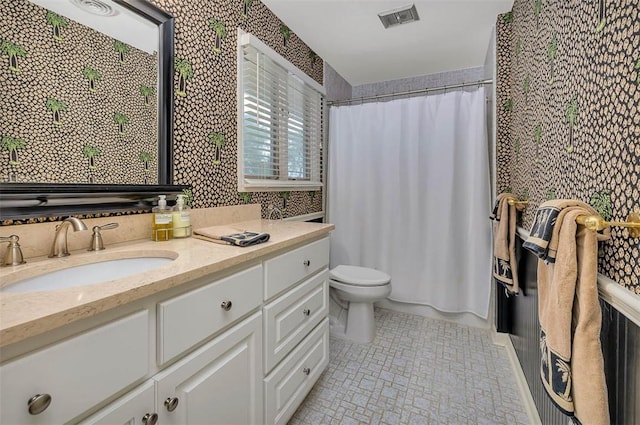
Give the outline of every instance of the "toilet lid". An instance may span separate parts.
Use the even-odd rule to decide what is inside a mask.
[[[363,286],[379,286],[384,285],[390,282],[391,277],[385,273],[374,269],[355,266],[339,265],[330,271],[330,278],[334,280],[349,284]]]

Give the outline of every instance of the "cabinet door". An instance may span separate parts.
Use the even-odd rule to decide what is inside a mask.
[[[82,422],[78,425],[151,425],[157,422],[154,381],[150,380],[133,390]]]
[[[243,425],[263,423],[262,360],[262,313],[256,313],[197,350],[155,377],[157,398],[159,413],[159,424],[208,424]]]
[[[146,376],[149,370],[149,340],[148,336],[149,312],[144,310],[9,362],[0,366],[0,424],[61,424],[72,420],[99,403]]]

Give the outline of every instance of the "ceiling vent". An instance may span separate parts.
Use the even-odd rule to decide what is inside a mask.
[[[392,26],[418,21],[419,17],[414,3],[413,5],[407,6],[401,8],[379,13],[378,15],[381,21],[385,28],[388,28]]]

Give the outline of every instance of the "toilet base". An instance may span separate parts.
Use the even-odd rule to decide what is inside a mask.
[[[349,306],[345,331],[345,337],[356,342],[363,343],[370,343],[375,337],[376,332],[375,328],[374,311],[372,302],[350,302]]]

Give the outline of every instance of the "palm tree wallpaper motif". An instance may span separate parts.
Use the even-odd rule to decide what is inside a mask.
[[[130,49],[130,47],[126,44],[120,41],[116,40],[115,39],[113,46],[114,46],[114,49],[119,55],[120,64],[125,62],[125,54],[129,53]]]
[[[636,70],[638,75],[637,78],[637,82],[640,86],[640,58],[639,58],[635,65],[635,70]]]
[[[513,14],[510,10],[510,12],[505,13],[503,17],[503,22],[506,24],[511,24],[513,21]]]
[[[53,115],[53,124],[60,126],[62,125],[61,118],[61,112],[67,112],[67,105],[62,101],[52,98],[48,98],[46,102],[46,107]]]
[[[548,189],[546,195],[546,200],[552,200],[557,199],[556,190],[556,188],[552,187]]]
[[[525,102],[528,102],[528,95],[530,91],[530,88],[531,80],[529,75],[527,75],[523,83],[523,91],[525,95]]]
[[[596,27],[595,32],[597,33],[601,32],[604,28],[606,24],[605,7],[605,0],[599,0],[599,15],[598,24]]]
[[[175,70],[179,75],[178,87],[175,94],[182,97],[186,97],[186,85],[187,81],[191,79],[194,74],[191,63],[187,60],[181,59],[177,57],[175,59]]]
[[[247,19],[248,17],[249,11],[253,2],[253,0],[242,0],[243,4],[243,8],[242,17],[243,19]]]
[[[63,41],[62,32],[62,28],[66,28],[69,24],[67,20],[62,16],[55,13],[51,11],[47,11],[46,18],[47,23],[52,26],[53,30],[53,36],[54,40],[59,41]]]
[[[225,23],[214,18],[209,18],[209,28],[214,31],[216,35],[215,39],[214,52],[219,53],[221,52],[221,41],[225,39],[227,35]]]
[[[556,35],[554,34],[552,39],[548,45],[547,50],[547,57],[550,64],[550,75],[549,84],[553,84],[554,80],[554,62],[557,55],[557,51],[558,47]]]
[[[316,194],[316,192],[314,191],[309,191],[307,192],[309,197],[312,203],[314,201]]]
[[[612,209],[610,195],[610,190],[604,189],[603,190],[594,192],[591,198],[589,203],[598,213],[605,221],[610,221],[612,217]]]
[[[569,144],[566,149],[568,153],[572,153],[574,151],[573,140],[573,128],[577,118],[579,111],[578,106],[577,99],[575,96],[571,101],[567,107],[565,111],[565,122],[569,124]]]
[[[221,148],[226,144],[224,133],[218,133],[213,131],[208,134],[208,140],[210,144],[214,145],[215,149],[215,155],[213,163],[216,165],[220,164],[221,160]]]
[[[124,126],[130,122],[130,121],[129,117],[125,114],[118,112],[116,112],[113,117],[114,122],[118,125],[119,133],[124,135],[125,131],[125,130]]]
[[[522,41],[520,37],[519,36],[516,42],[514,50],[514,54],[516,59],[516,63],[517,65],[518,61],[520,54],[522,51]]]
[[[318,57],[317,53],[316,53],[312,50],[309,51],[309,56],[311,63],[312,66],[315,65],[315,61],[316,62]]]
[[[147,106],[151,105],[150,104],[150,97],[154,95],[155,94],[155,90],[154,88],[143,85],[141,85],[139,90],[144,99],[144,104]]]
[[[537,163],[541,162],[540,161],[539,154],[539,149],[541,140],[542,132],[542,128],[541,124],[539,124],[535,127],[534,132],[534,138],[536,146],[536,157],[534,161]]]
[[[513,99],[511,98],[509,98],[505,103],[503,106],[503,108],[504,110],[509,112],[513,110]]]
[[[183,188],[182,193],[184,197],[184,204],[189,207],[193,206],[192,205],[193,197],[192,189],[184,189]]]
[[[282,211],[286,211],[287,205],[287,201],[289,200],[290,196],[290,192],[288,191],[282,191],[284,192],[279,192],[279,198],[280,196],[283,200],[283,204]]]
[[[146,151],[141,151],[139,154],[139,159],[141,162],[144,168],[144,184],[148,184],[149,164],[153,157],[151,153]]]
[[[84,78],[88,80],[88,85],[89,91],[94,92],[96,91],[95,83],[101,78],[101,74],[97,71],[90,67],[84,67],[82,71]]]
[[[101,151],[96,147],[92,145],[88,144],[83,147],[82,151],[84,157],[88,159],[88,168],[92,171],[96,169],[97,167],[95,163],[95,159],[101,155]]]
[[[238,192],[238,196],[241,201],[245,204],[246,204],[250,203],[252,198],[252,194],[249,192]]]
[[[536,30],[540,29],[539,28],[539,17],[542,7],[542,0],[536,0],[534,6],[534,12],[536,23]]]
[[[516,138],[515,142],[514,143],[514,150],[516,154],[516,155],[520,153],[521,147],[520,138]]]
[[[26,143],[23,139],[15,138],[11,136],[3,136],[1,142],[2,150],[7,150],[9,153],[9,159],[8,164],[11,166],[17,166],[20,164],[18,154],[18,150],[25,148]]]
[[[7,40],[3,40],[0,46],[0,50],[3,55],[8,55],[9,59],[9,69],[14,72],[20,72],[18,60],[19,57],[26,57],[26,50],[22,47],[18,45]]]
[[[283,46],[287,47],[286,46],[288,41],[291,35],[291,31],[289,27],[283,24],[281,24],[280,27],[280,33],[282,34],[283,38]]]

